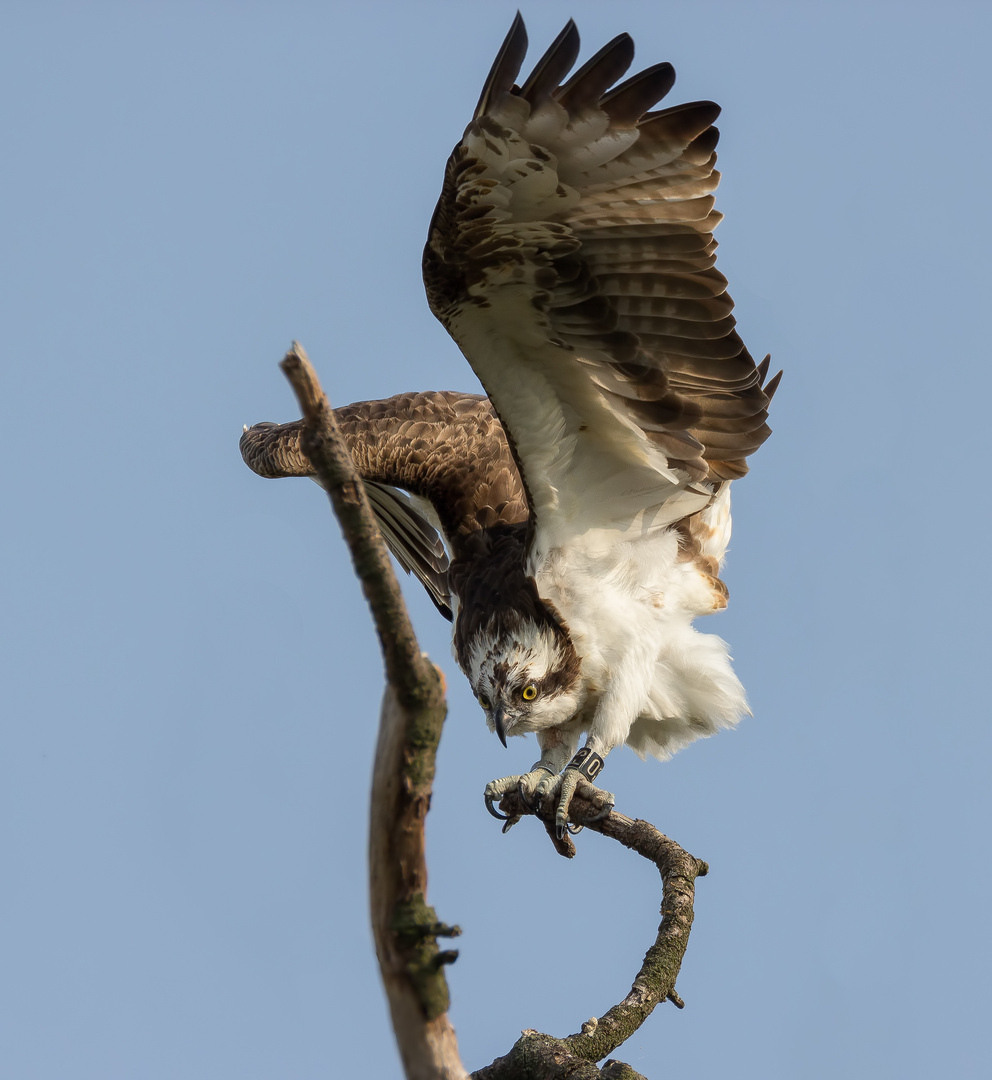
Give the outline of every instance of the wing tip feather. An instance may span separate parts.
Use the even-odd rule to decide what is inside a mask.
[[[562,30],[538,62],[517,93],[534,107],[551,98],[576,61],[580,47],[580,38],[574,19],[570,18]]]
[[[763,391],[768,402],[770,403],[776,392],[781,382],[784,373],[784,369],[778,372],[767,384],[762,386]],[[767,359],[770,359],[770,355]]]
[[[495,95],[501,91],[509,91],[513,86],[524,60],[528,45],[528,41],[525,24],[519,9],[499,50],[488,75],[474,113],[476,119],[487,112]]]

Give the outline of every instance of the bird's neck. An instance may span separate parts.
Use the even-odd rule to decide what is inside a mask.
[[[483,637],[490,642],[519,637],[519,627],[528,623],[551,630],[566,651],[571,650],[569,635],[553,606],[540,598],[534,578],[527,573],[526,560],[529,537],[526,524],[502,525],[474,533],[461,544],[458,556],[449,569],[449,584],[458,601],[453,636],[455,657],[462,669],[466,671],[472,647]]]

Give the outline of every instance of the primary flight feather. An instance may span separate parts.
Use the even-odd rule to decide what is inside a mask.
[[[736,331],[726,282],[715,265],[717,105],[700,101],[655,110],[675,82],[671,64],[657,64],[618,84],[633,60],[633,42],[622,33],[570,76],[580,45],[571,20],[521,85],[516,85],[528,41],[518,14],[484,85],[473,119],[449,158],[423,257],[428,302],[482,381],[487,397],[449,392],[413,393],[336,410],[390,549],[453,623],[453,651],[498,738],[535,732],[542,755],[529,771],[495,780],[486,787],[487,805],[518,784],[528,798],[552,798],[561,834],[578,778],[595,779],[608,752],[622,744],[663,759],[694,739],[735,723],[748,708],[723,640],[694,630],[693,618],[726,607],[727,590],[718,575],[730,536],[729,483],[747,472],[746,459],[768,437],[767,408],[779,377],[765,384],[769,361],[756,366]],[[297,425],[260,424],[242,436],[244,459],[262,475],[308,474]]]

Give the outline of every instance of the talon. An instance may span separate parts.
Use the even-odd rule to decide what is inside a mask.
[[[568,815],[573,795],[577,786],[579,775],[575,768],[567,768],[561,775],[558,802],[556,813],[556,832],[559,840],[563,839],[568,828]]]
[[[529,810],[533,812],[540,808],[540,804],[550,788],[554,786],[557,776],[549,767],[538,764],[528,774],[524,774],[517,778],[517,790],[521,800]],[[534,782],[534,778],[540,772],[545,772],[544,776]],[[533,782],[533,788],[529,787],[529,782]]]
[[[489,814],[499,820],[511,823],[504,826],[504,831],[521,818],[517,815],[511,818],[497,810],[494,804],[505,794],[515,789],[523,803],[530,812],[541,814],[543,801],[547,796],[557,799],[562,783],[562,777],[547,766],[539,763],[529,773],[493,780],[486,787],[484,795],[486,808]],[[568,800],[575,785],[573,779],[568,790]],[[562,804],[558,803],[555,808],[561,814]],[[564,816],[567,817],[567,801],[564,805]]]
[[[570,822],[566,824],[568,832],[572,835],[576,835],[583,830],[584,826],[580,824]],[[598,818],[590,820],[599,820]]]
[[[615,798],[611,793],[603,792],[603,794],[607,796],[608,800],[601,810],[595,815],[586,819],[587,823],[599,822],[608,817],[613,810],[615,803]]]

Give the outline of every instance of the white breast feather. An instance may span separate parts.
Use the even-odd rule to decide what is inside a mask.
[[[736,724],[749,711],[744,690],[732,669],[726,643],[715,635],[698,633],[691,624],[694,617],[714,611],[713,592],[693,563],[679,560],[677,534],[666,528],[631,539],[607,530],[593,530],[550,553],[537,573],[538,592],[558,606],[582,660],[582,677],[589,693],[582,726],[598,744],[595,748],[604,753],[625,742],[642,757],[648,754],[664,759],[697,738]],[[711,554],[721,558],[729,535],[729,498],[726,487],[714,505],[713,522],[726,523]]]

